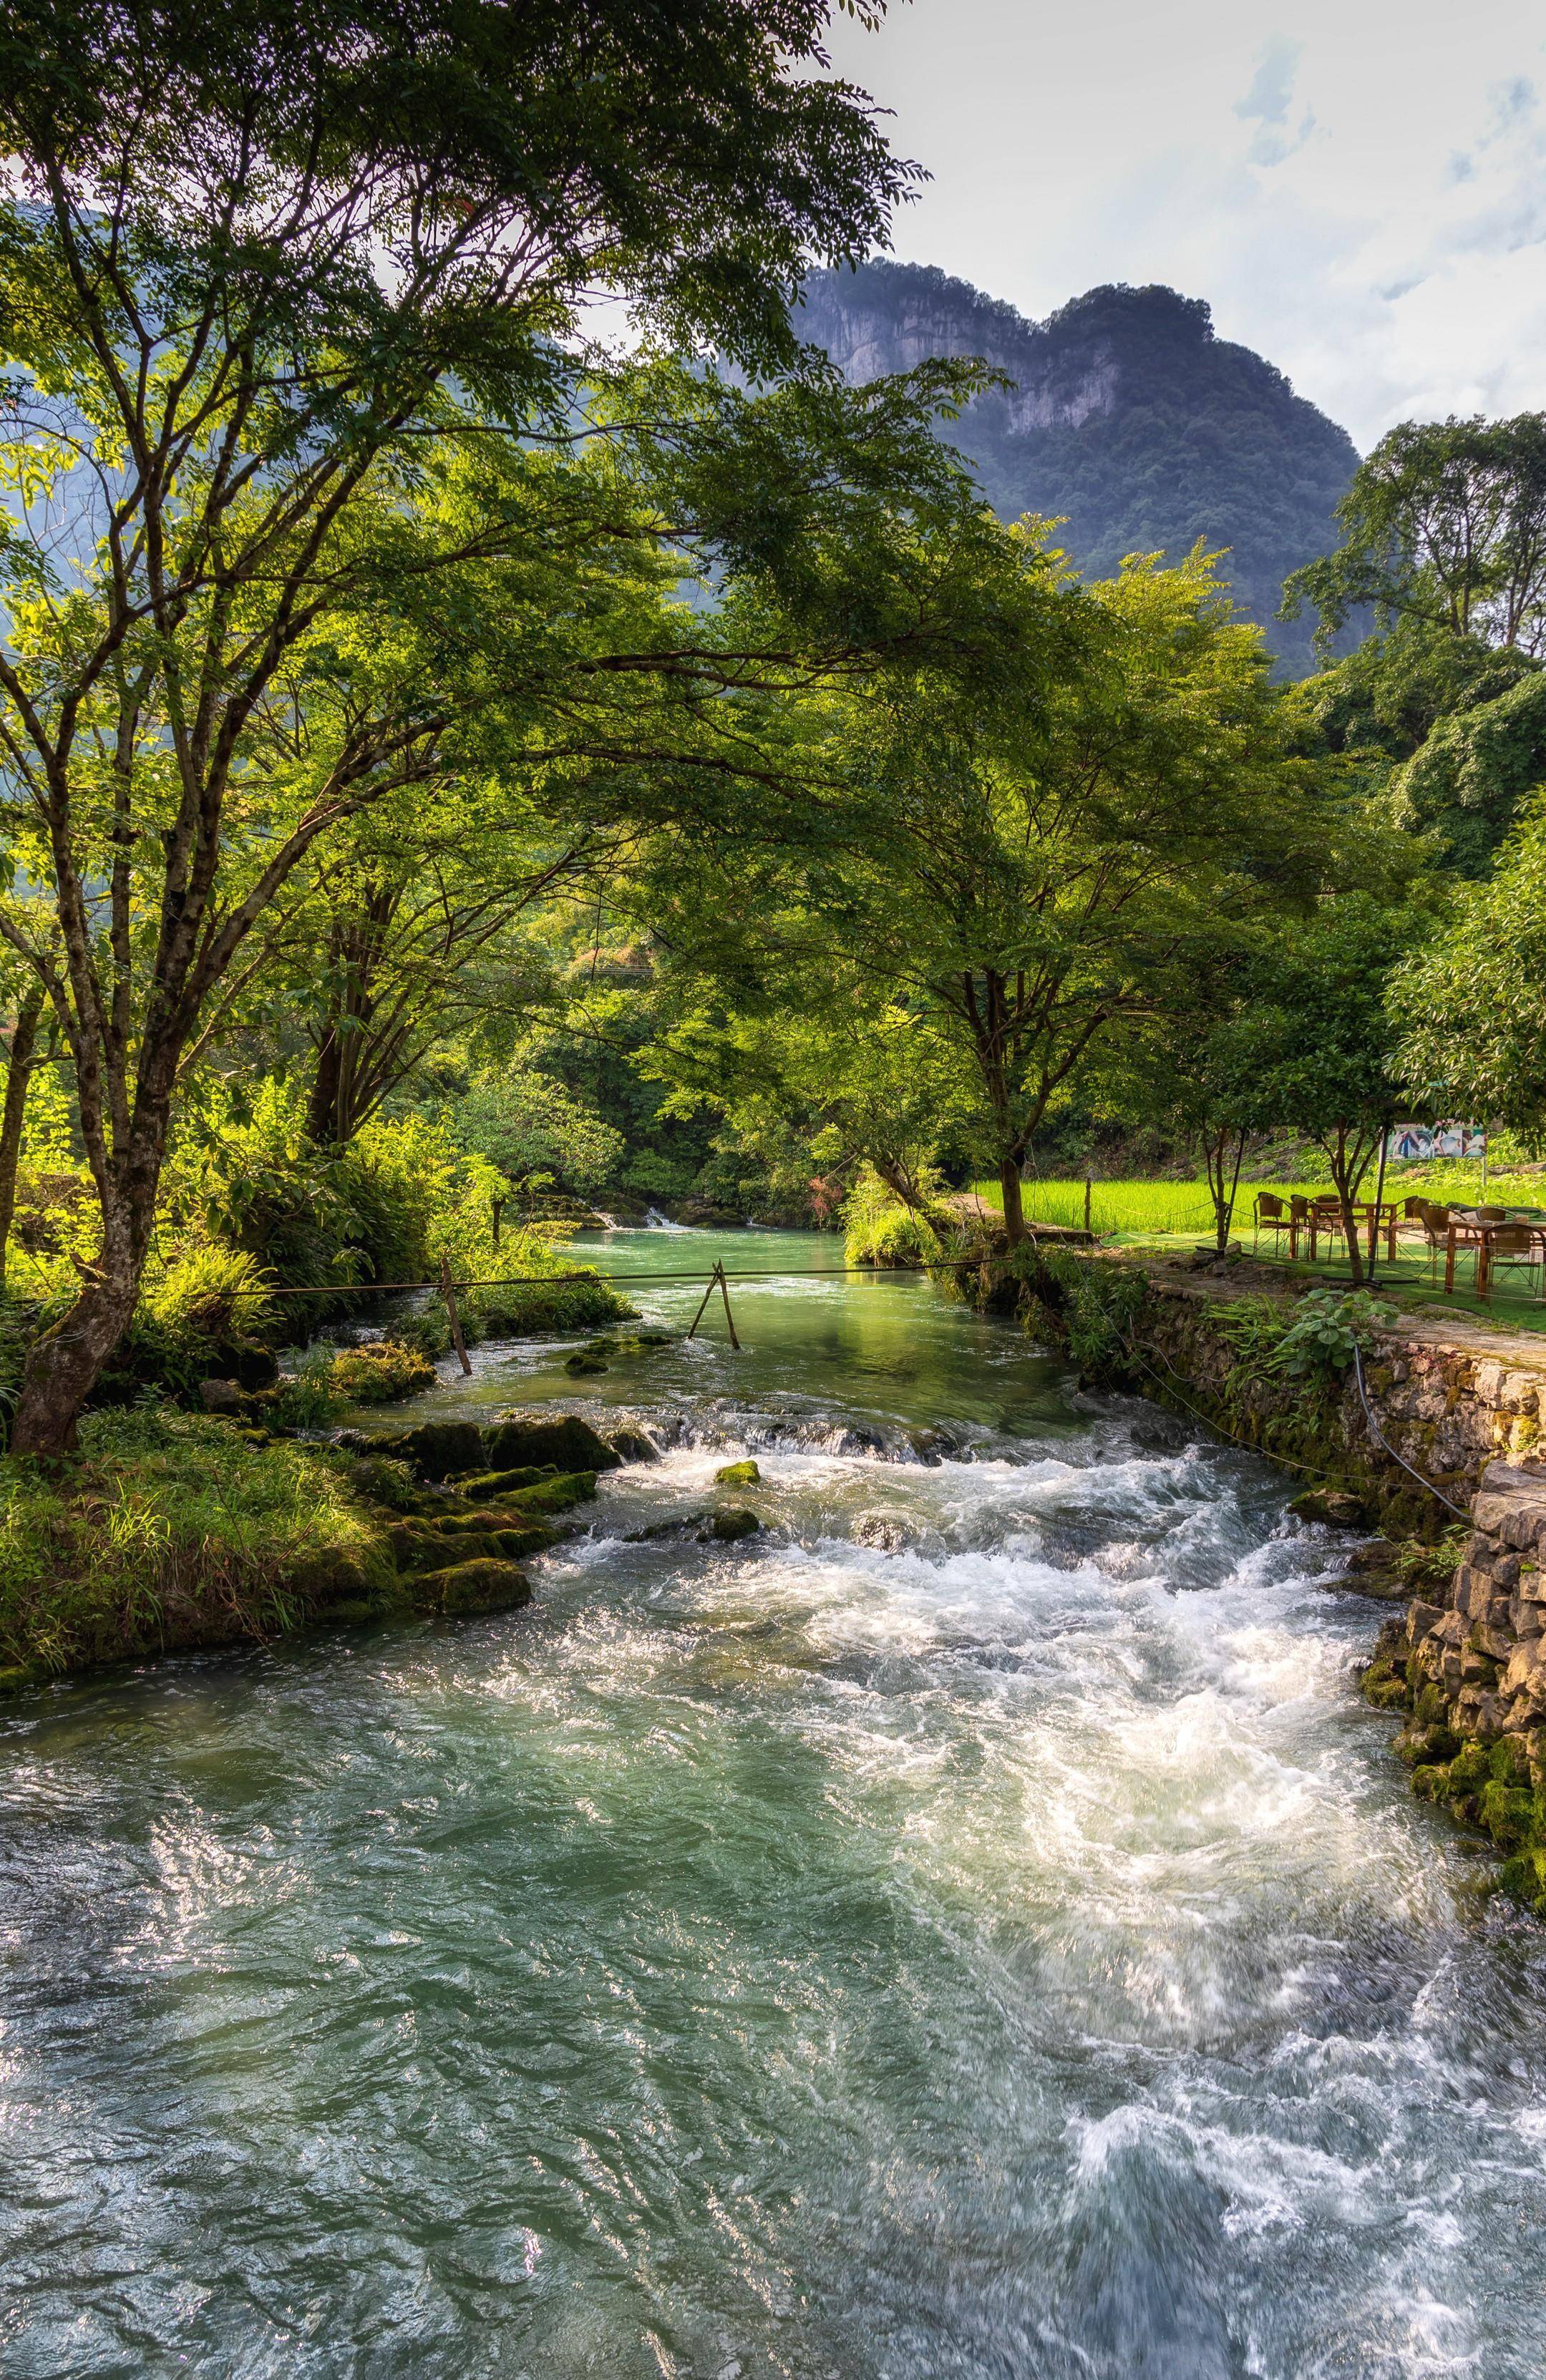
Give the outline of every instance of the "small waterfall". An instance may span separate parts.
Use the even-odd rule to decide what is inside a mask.
[[[650,1230],[674,1233],[686,1233],[692,1228],[672,1220],[652,1205],[647,1211],[645,1227]]]

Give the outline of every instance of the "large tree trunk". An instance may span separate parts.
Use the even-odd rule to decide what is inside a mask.
[[[72,1307],[30,1349],[10,1439],[11,1452],[54,1458],[74,1449],[78,1416],[132,1321],[153,1221],[165,1135],[164,1108],[159,1131],[140,1140],[99,1188],[103,1212],[103,1245],[94,1267],[82,1269],[82,1287]]]
[[[41,986],[28,993],[19,1008],[12,1038],[4,1104],[0,1116],[0,1285],[4,1285],[9,1235],[14,1215],[18,1170],[37,1031],[44,995]]]
[[[1023,1208],[1022,1183],[1019,1163],[1016,1160],[1005,1159],[1000,1164],[1000,1174],[1005,1231],[1010,1246],[1014,1247],[1023,1242],[1027,1236]]]
[[[74,1449],[79,1415],[133,1318],[139,1274],[127,1282],[121,1276],[87,1281],[70,1310],[30,1352],[10,1442],[11,1453],[55,1457]]]

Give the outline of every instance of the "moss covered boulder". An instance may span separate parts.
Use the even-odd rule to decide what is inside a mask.
[[[599,1473],[620,1467],[620,1459],[581,1417],[570,1415],[549,1420],[505,1418],[484,1433],[484,1446],[479,1462],[462,1466],[469,1471],[499,1471],[526,1466],[550,1466],[563,1474]]]
[[[499,1558],[479,1557],[434,1573],[420,1582],[419,1597],[422,1607],[446,1616],[466,1616],[523,1607],[531,1601],[530,1581],[514,1561]]]

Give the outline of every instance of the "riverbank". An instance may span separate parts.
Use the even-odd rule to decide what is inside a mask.
[[[1412,1770],[1414,1791],[1487,1835],[1503,1857],[1503,1886],[1546,1916],[1546,1352],[1539,1342],[1457,1318],[1386,1313],[1360,1327],[1361,1356],[1295,1372],[1273,1361],[1293,1316],[1304,1313],[1302,1281],[1259,1266],[1140,1260],[1111,1254],[1058,1251],[984,1269],[973,1293],[1063,1346],[1103,1384],[1126,1386],[1287,1465],[1303,1482],[1294,1510],[1359,1534],[1346,1583],[1406,1610],[1386,1625],[1362,1682],[1374,1706],[1405,1715],[1395,1749]]]

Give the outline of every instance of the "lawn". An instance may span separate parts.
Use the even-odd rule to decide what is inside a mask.
[[[1108,1245],[1172,1253],[1213,1241],[1215,1220],[1207,1184],[1201,1181],[1094,1181],[1090,1207],[1090,1227]],[[1479,1300],[1471,1287],[1472,1260],[1464,1253],[1457,1263],[1455,1289],[1445,1297],[1442,1264],[1434,1280],[1425,1243],[1408,1234],[1398,1240],[1396,1260],[1391,1265],[1381,1243],[1378,1273],[1380,1286],[1402,1307],[1449,1307],[1517,1330],[1546,1331],[1546,1305],[1515,1286],[1500,1285],[1489,1300]],[[1482,1199],[1481,1166],[1454,1162],[1387,1167],[1386,1199],[1422,1195],[1451,1203],[1474,1204]],[[1023,1195],[1027,1220],[1083,1227],[1083,1181],[1027,1182]],[[1329,1195],[1331,1184],[1325,1181],[1240,1184],[1232,1235],[1252,1252],[1256,1196],[1264,1189],[1281,1196]],[[1486,1194],[1490,1203],[1546,1206],[1546,1172],[1490,1172]],[[1323,1244],[1314,1267],[1299,1259],[1306,1280],[1347,1281],[1351,1269],[1336,1243]],[[996,1182],[974,1185],[984,1205],[1001,1210],[1003,1196]],[[1286,1257],[1286,1239],[1277,1245],[1269,1232],[1259,1243],[1261,1257]]]

